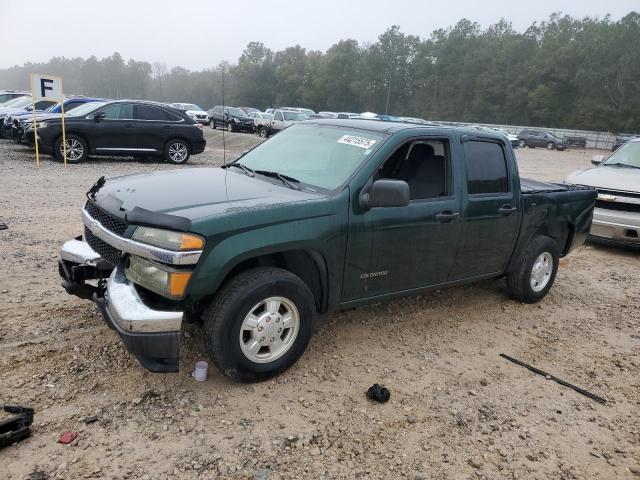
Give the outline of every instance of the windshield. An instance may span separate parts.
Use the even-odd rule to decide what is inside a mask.
[[[245,112],[239,108],[231,107],[230,107],[226,109],[226,113],[227,113],[232,116],[241,117],[247,116]]]
[[[14,99],[2,104],[2,108],[3,107],[22,108],[32,103],[30,97],[20,97],[15,99]]]
[[[74,117],[87,115],[92,112],[98,108],[102,107],[107,102],[88,102],[73,109],[72,111],[64,115]]]
[[[193,104],[183,104],[183,106],[184,110],[191,111],[202,111],[202,109],[200,106]]]
[[[295,178],[302,183],[330,190],[341,186],[387,137],[383,134],[328,125],[304,123],[291,126],[241,157],[238,162],[254,170],[272,171]]]
[[[603,162],[603,165],[640,168],[640,141],[633,141],[623,145],[612,154],[607,160]]]
[[[308,119],[308,115],[304,113],[284,111],[283,113],[284,115],[284,119],[288,121],[299,121]]]

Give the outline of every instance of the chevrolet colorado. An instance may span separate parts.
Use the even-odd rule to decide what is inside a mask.
[[[544,298],[554,282],[560,258],[582,244],[589,231],[597,192],[592,188],[520,179],[512,146],[503,135],[445,126],[426,126],[365,120],[311,120],[293,125],[224,167],[173,170],[98,181],[89,191],[82,213],[85,236],[67,241],[60,251],[59,270],[64,288],[70,293],[96,302],[108,324],[117,331],[130,352],[148,369],[158,372],[178,371],[181,323],[200,322],[206,348],[217,367],[226,375],[241,381],[263,380],[286,370],[302,355],[310,339],[316,314],[446,286],[505,277],[507,290],[518,301],[532,303]]]

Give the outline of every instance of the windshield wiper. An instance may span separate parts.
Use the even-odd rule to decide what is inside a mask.
[[[239,162],[236,162],[222,166],[222,168],[226,168],[234,166],[242,169],[248,176],[253,177],[255,176],[255,174],[254,170],[253,170]]]
[[[603,165],[608,166],[616,166],[623,167],[640,169],[640,166],[636,166],[628,164],[622,163],[606,163]]]
[[[298,183],[301,182],[297,179],[287,175],[281,174],[277,172],[273,171],[260,170],[256,170],[255,173],[279,179],[285,184],[292,189],[299,190],[300,188],[293,185],[291,182]]]

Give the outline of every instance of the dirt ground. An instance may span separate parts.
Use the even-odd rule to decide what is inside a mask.
[[[37,171],[32,151],[0,140],[0,221],[9,226],[0,233],[0,402],[33,405],[36,411],[32,438],[0,451],[0,477],[7,479],[45,478],[234,479],[344,478],[375,479],[617,479],[640,478],[640,337],[639,252],[589,245],[562,261],[555,286],[545,300],[536,305],[519,304],[506,297],[504,281],[488,281],[323,316],[306,354],[292,369],[274,380],[252,385],[234,384],[211,367],[208,381],[199,384],[190,375],[195,361],[207,358],[198,327],[190,326],[183,331],[181,372],[177,374],[151,374],[129,355],[91,303],[67,295],[59,284],[55,257],[62,242],[81,233],[80,211],[85,192],[96,179],[176,167],[152,161],[97,159],[66,168],[46,157]],[[559,151],[517,150],[522,175],[558,181],[575,168],[588,167],[592,152]],[[608,399],[605,406],[501,358],[500,353],[510,354]],[[205,153],[189,160],[192,167],[221,164],[220,133],[207,130],[209,145]],[[256,136],[232,133],[226,137],[229,159],[255,143]],[[372,404],[363,394],[374,381],[390,387],[392,399],[386,404]],[[60,435],[69,430],[79,434],[71,445],[56,443]]]

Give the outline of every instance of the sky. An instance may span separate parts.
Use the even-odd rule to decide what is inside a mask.
[[[126,59],[166,63],[169,67],[180,66],[193,70],[214,66],[224,60],[235,63],[249,41],[260,41],[275,51],[298,44],[310,50],[325,50],[341,39],[351,38],[363,42],[372,42],[391,25],[399,25],[402,32],[427,38],[433,30],[454,25],[462,18],[467,18],[485,27],[503,18],[511,22],[515,30],[522,31],[535,21],[545,20],[551,13],[559,11],[576,17],[610,15],[617,20],[633,10],[640,10],[639,0],[537,0],[529,2],[514,0],[458,0],[454,1],[388,0],[244,0],[238,1],[200,0],[0,0],[0,31],[4,40],[0,55],[0,68],[31,62],[44,62],[55,56],[73,57],[108,56],[117,51]]]

